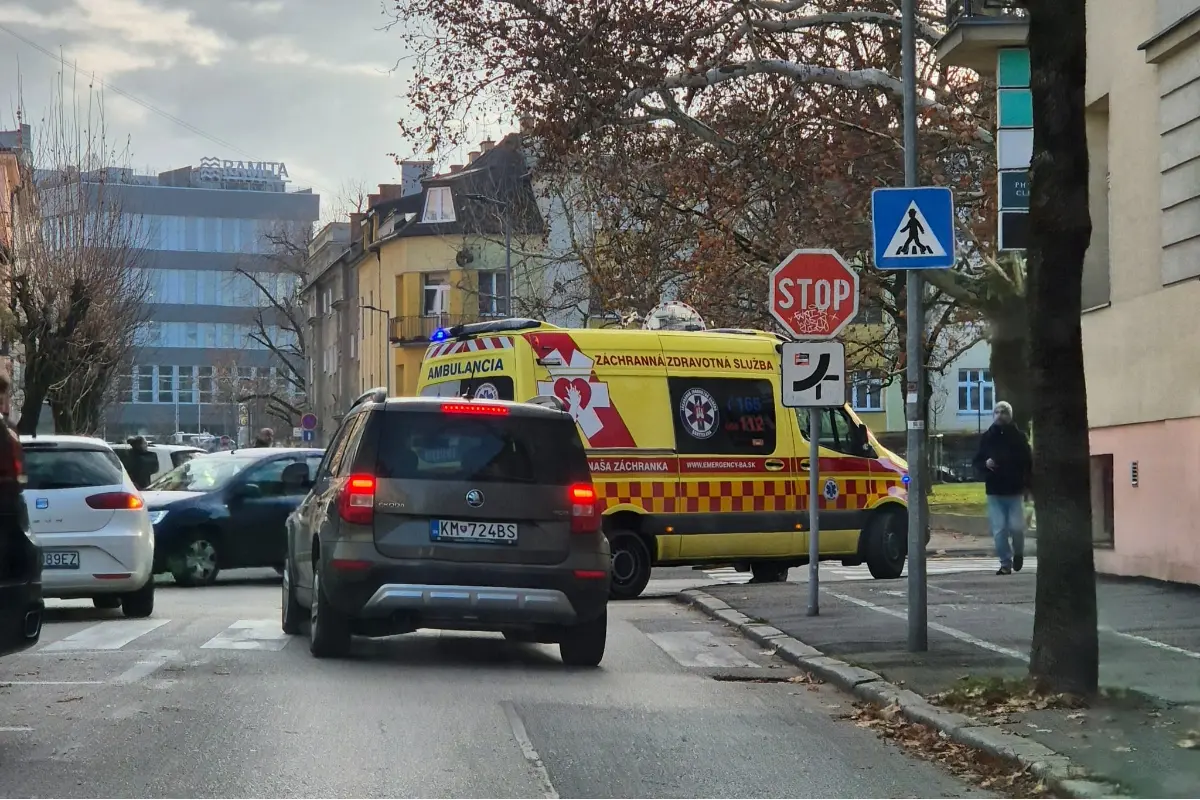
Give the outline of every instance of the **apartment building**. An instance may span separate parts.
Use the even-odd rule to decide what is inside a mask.
[[[1200,298],[1200,0],[1089,0],[1087,7],[1087,134],[1091,173],[1089,197],[1093,233],[1085,264],[1082,319],[1091,447],[1093,530],[1097,567],[1101,572],[1200,584],[1200,452],[1200,372],[1194,367],[1200,332],[1193,323]],[[954,0],[950,31],[938,48],[943,60],[994,75],[999,50],[1024,47],[1026,24],[1018,9],[988,7],[980,0]]]
[[[248,427],[286,424],[270,416],[263,398],[238,404],[244,386],[257,393],[290,392],[277,349],[294,350],[297,332],[292,322],[269,310],[270,299],[294,299],[302,283],[303,255],[319,212],[319,196],[307,189],[291,190],[286,165],[275,162],[236,162],[204,157],[197,165],[152,175],[110,170],[84,179],[108,180],[108,196],[118,196],[122,213],[128,216],[146,252],[141,266],[150,288],[149,314],[132,371],[121,383],[118,400],[108,411],[106,434],[114,438],[142,432],[161,436],[182,430],[234,436]],[[266,335],[258,328],[261,316]]]
[[[7,307],[9,299],[9,284],[12,273],[14,240],[13,231],[16,220],[17,201],[16,193],[21,184],[21,166],[28,157],[31,144],[31,127],[23,124],[19,129],[12,131],[0,131],[0,303]],[[19,416],[20,402],[19,385],[14,374],[13,345],[6,337],[0,336],[0,363],[14,379],[13,418]]]
[[[350,404],[359,393],[358,356],[359,318],[357,280],[359,263],[365,255],[361,231],[362,215],[354,214],[348,222],[329,223],[317,235],[309,246],[305,282],[300,296],[306,310],[309,363],[308,407],[318,417],[313,442],[317,447],[327,445]]]

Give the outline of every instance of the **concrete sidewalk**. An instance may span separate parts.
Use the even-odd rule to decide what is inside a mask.
[[[1058,753],[1090,775],[1117,784],[1137,797],[1200,797],[1200,606],[1200,589],[1130,581],[1101,580],[1098,584],[1102,697],[1087,711],[1010,703],[995,714],[982,711],[959,726],[978,738],[981,723],[993,727],[1000,740],[1029,743],[1029,764],[1054,762]],[[837,659],[860,668],[861,680],[848,680],[849,687],[865,697],[879,691],[880,678],[928,698],[950,691],[940,702],[962,702],[969,688],[985,684],[1009,687],[1026,675],[1036,576],[969,573],[929,578],[929,651],[909,654],[906,645],[906,587],[904,581],[842,582],[821,590],[821,616],[806,617],[806,586],[793,584],[729,585],[709,587],[703,591],[736,611],[751,619],[739,627],[752,637],[765,624],[799,641],[817,669]],[[682,600],[704,606],[692,592]]]
[[[992,537],[988,534],[975,534],[937,527],[937,524],[933,524],[926,551],[929,556],[978,557],[992,556],[995,552]],[[1026,533],[1025,556],[1034,558],[1037,554],[1037,543],[1035,534]]]

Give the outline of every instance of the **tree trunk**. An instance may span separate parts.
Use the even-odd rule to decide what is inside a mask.
[[[1034,129],[1028,265],[1029,332],[1034,425],[1038,439],[1034,470],[1039,555],[1034,626],[1030,660],[1030,676],[1051,690],[1085,694],[1095,693],[1098,683],[1098,639],[1089,478],[1089,439],[1081,329],[1081,284],[1083,261],[1092,234],[1088,205],[1088,160],[1084,105],[1086,67],[1085,0],[1025,0],[1030,12],[1029,42]]]
[[[17,432],[21,435],[31,435],[36,434],[44,403],[48,394],[48,390],[44,382],[40,380],[36,370],[31,371],[27,369],[23,375],[23,388],[24,395],[20,418],[17,423]]]
[[[1008,402],[1013,406],[1015,423],[1024,431],[1029,432],[1032,412],[1031,382],[1029,368],[1029,323],[1026,305],[1026,298],[1013,295],[1005,298],[997,308],[989,309],[988,318],[990,329],[989,341],[991,349],[990,366],[995,389],[995,400]]]

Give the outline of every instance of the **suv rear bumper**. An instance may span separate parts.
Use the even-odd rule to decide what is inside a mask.
[[[405,618],[413,627],[439,627],[438,623],[480,628],[527,625],[570,625],[598,618],[608,603],[610,556],[601,552],[583,559],[576,555],[559,565],[515,565],[388,559],[382,562],[371,544],[372,566],[365,569],[335,571],[326,559],[321,574],[322,591],[328,603],[357,619]],[[335,558],[354,560],[363,555],[341,542],[335,548]],[[603,573],[603,577],[579,577],[577,571],[589,576]]]

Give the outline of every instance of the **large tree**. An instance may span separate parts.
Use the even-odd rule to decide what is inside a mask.
[[[871,187],[902,184],[899,16],[890,0],[737,0],[618,0],[603,4],[547,0],[396,0],[397,22],[407,28],[437,29],[438,36],[416,39],[418,69],[408,97],[419,113],[403,133],[436,149],[461,143],[463,115],[490,116],[503,107],[525,118],[537,143],[540,170],[589,171],[610,195],[607,246],[626,251],[613,276],[595,276],[607,298],[665,284],[702,306],[709,297],[724,323],[762,324],[767,270],[795,245],[834,247],[863,267],[866,294],[888,310],[890,340],[902,339],[907,326],[902,275],[875,273],[868,261]],[[1021,326],[997,324],[1020,316],[1022,279],[1014,264],[985,257],[994,236],[994,87],[971,73],[937,64],[931,46],[941,35],[942,2],[922,0],[918,28],[923,182],[956,187],[966,252],[959,270],[934,275],[931,304],[963,307],[987,314],[994,336],[1020,337]],[[1004,396],[1024,395],[1023,339],[1015,349],[998,345],[995,372]],[[650,271],[629,265],[630,252],[661,264]]]
[[[36,431],[44,403],[49,404],[59,433],[96,433],[101,429],[104,410],[114,398],[118,375],[129,370],[137,332],[146,320],[146,286],[141,270],[143,236],[137,216],[125,213],[121,183],[127,178],[128,149],[115,147],[106,139],[102,98],[90,91],[81,99],[61,82],[48,114],[36,125],[31,158],[22,165],[22,180],[14,205],[19,224],[15,227],[10,324],[16,345],[14,358],[21,366],[18,389],[24,397],[17,429],[25,435]]]
[[[1090,494],[1089,437],[1081,326],[1083,261],[1091,236],[1088,190],[1089,166],[1085,120],[1086,36],[1085,0],[1025,0],[1030,13],[1029,40],[1034,129],[1031,187],[1028,300],[1034,427],[1039,438],[1034,470],[1039,559],[1030,670],[1033,676],[1058,691],[1093,693],[1098,684],[1098,637]]]

